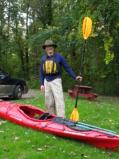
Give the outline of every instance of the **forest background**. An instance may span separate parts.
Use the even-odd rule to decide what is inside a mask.
[[[39,88],[39,71],[40,59],[43,54],[42,44],[43,44],[45,40],[51,38],[56,42],[58,46],[57,50],[66,58],[69,64],[78,75],[80,72],[81,57],[83,52],[84,40],[82,34],[82,22],[84,17],[88,16],[92,19],[93,23],[93,29],[91,35],[87,41],[85,54],[84,55],[82,77],[83,75],[83,84],[93,86],[96,92],[103,95],[118,96],[119,94],[119,89],[117,89],[119,85],[119,50],[118,52],[119,44],[119,0],[111,0],[113,1],[105,0],[98,1],[96,0],[57,0],[0,0],[0,68],[4,70],[14,76],[17,77],[23,78],[28,81],[29,86],[32,88]],[[72,87],[75,82],[72,78],[69,77],[65,71],[63,71],[63,80],[64,90],[67,91],[67,89]]]

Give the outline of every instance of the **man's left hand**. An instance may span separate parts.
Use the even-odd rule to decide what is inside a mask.
[[[76,79],[78,81],[82,81],[82,77],[81,76],[77,76]]]

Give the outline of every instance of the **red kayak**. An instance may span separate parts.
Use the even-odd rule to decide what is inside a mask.
[[[59,136],[74,139],[86,142],[100,148],[115,150],[119,147],[119,135],[114,132],[110,130],[104,129],[99,128],[94,126],[79,122],[73,122],[67,119],[66,119],[49,114],[38,108],[30,105],[20,104],[2,101],[0,101],[0,117],[18,124],[23,126],[31,128],[36,130],[45,132]]]

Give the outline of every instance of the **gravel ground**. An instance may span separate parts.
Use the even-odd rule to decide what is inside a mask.
[[[37,96],[41,93],[39,89],[30,89],[27,94],[24,94],[22,95],[22,99],[28,98],[26,99],[30,98],[33,98]],[[0,101],[6,100],[10,100],[9,99],[6,95],[6,97],[0,98]]]
[[[23,94],[22,98],[29,98],[36,97],[40,92],[40,90],[36,89],[30,89],[27,94]]]

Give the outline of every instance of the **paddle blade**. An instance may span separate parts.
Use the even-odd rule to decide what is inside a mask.
[[[77,108],[74,108],[71,114],[70,119],[71,120],[76,122],[79,121],[79,114]]]
[[[82,28],[83,34],[83,38],[86,40],[89,36],[91,34],[92,26],[92,22],[91,18],[87,17],[86,16],[83,20],[83,24]]]

